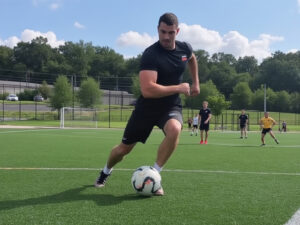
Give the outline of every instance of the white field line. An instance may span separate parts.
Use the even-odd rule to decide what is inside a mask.
[[[266,148],[270,147],[275,148],[300,148],[300,145],[280,145],[282,144],[276,145],[274,144],[262,146],[258,145],[250,145],[244,144],[246,145],[241,144],[237,144],[223,143],[209,143],[209,145],[224,146],[231,146],[240,147],[238,146],[242,147],[246,146],[253,147],[257,147]]]
[[[237,171],[231,171],[215,170],[217,171],[211,170],[193,170],[173,169],[164,169],[163,172],[187,173],[202,173],[223,174],[239,174],[260,175],[273,175],[294,176],[300,176],[300,173],[294,173],[274,172],[257,172]],[[100,168],[41,168],[21,167],[0,167],[0,170],[46,170],[51,170],[56,171],[54,170],[69,171],[98,171],[102,169]],[[133,171],[136,169],[122,168],[117,168],[113,170],[120,171]]]
[[[34,129],[18,130],[2,131],[0,131],[0,134],[15,133],[20,133],[31,132],[44,131],[55,130],[59,130],[59,128],[54,129],[56,128],[49,129],[45,128],[44,128],[40,128],[42,129]]]
[[[300,225],[300,209],[298,209],[298,210],[291,218],[288,222],[283,225]]]

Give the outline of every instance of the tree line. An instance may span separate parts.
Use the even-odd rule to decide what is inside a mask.
[[[199,68],[199,77],[201,84],[201,94],[195,98],[184,98],[185,105],[189,107],[200,107],[202,100],[206,99],[213,105],[220,105],[226,108],[239,109],[244,108],[248,109],[263,110],[263,84],[267,84],[267,96],[268,110],[291,112],[300,112],[300,51],[287,54],[277,51],[260,63],[252,56],[247,56],[236,59],[232,54],[216,53],[211,55],[202,49],[195,52]],[[19,42],[13,49],[0,45],[0,80],[25,81],[40,83],[44,81],[50,84],[54,84],[57,78],[62,75],[69,77],[77,76],[75,85],[78,86],[89,77],[100,83],[102,89],[116,89],[130,92],[139,95],[138,79],[139,65],[141,55],[127,59],[108,47],[93,46],[90,42],[81,41],[77,43],[67,42],[56,49],[47,44],[47,38],[39,37],[29,42]],[[187,70],[182,77],[184,81],[191,82]]]

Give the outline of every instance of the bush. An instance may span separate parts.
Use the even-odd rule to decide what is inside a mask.
[[[34,89],[34,90],[29,89],[25,89],[24,91],[19,93],[18,96],[20,101],[25,101],[25,100],[29,101],[33,101],[34,96],[38,94],[38,90]]]
[[[10,93],[3,92],[5,93],[0,93],[0,100],[5,100],[6,98],[9,94]]]

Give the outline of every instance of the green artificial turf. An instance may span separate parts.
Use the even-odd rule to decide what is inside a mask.
[[[192,136],[186,131],[182,132],[179,145],[161,173],[165,196],[161,197],[144,197],[136,195],[129,181],[134,169],[143,165],[154,165],[157,148],[164,136],[162,132],[155,129],[146,144],[139,144],[122,162],[117,165],[106,186],[101,189],[94,188],[93,184],[98,175],[100,168],[104,166],[111,148],[120,142],[124,130],[115,129],[0,129],[0,225],[41,225],[46,224],[81,225],[130,225],[156,224],[171,225],[223,225],[227,224],[254,225],[284,225],[300,207],[300,133],[275,133],[280,142],[278,146],[267,134],[265,147],[260,147],[260,133],[250,132],[248,139],[239,139],[239,132],[210,132],[209,145],[199,145],[199,136]]]

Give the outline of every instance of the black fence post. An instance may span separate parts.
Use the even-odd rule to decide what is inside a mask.
[[[109,91],[109,119],[108,117],[109,121],[109,127],[110,129],[110,125],[111,113],[111,98],[110,89]]]
[[[37,120],[37,101],[35,101],[35,120]]]
[[[22,105],[21,101],[22,102],[20,99],[19,104],[19,120],[21,120],[21,116],[22,106],[21,103]]]
[[[5,119],[4,114],[4,91],[5,93],[4,87],[4,83],[3,85],[3,90],[2,88],[3,92],[2,90],[3,97],[2,106],[2,114],[3,112],[2,116],[3,118],[2,117],[4,123],[4,117]]]

